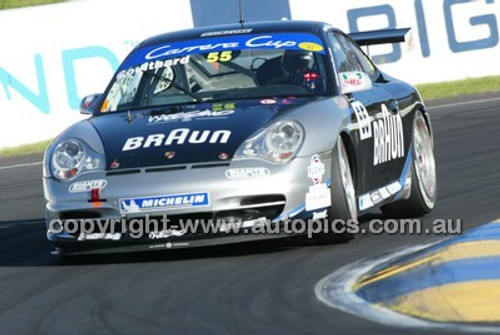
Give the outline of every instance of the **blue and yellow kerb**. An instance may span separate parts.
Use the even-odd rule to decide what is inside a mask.
[[[353,291],[363,299],[378,306],[411,316],[437,322],[480,323],[500,323],[500,223],[492,223],[477,228],[462,236],[448,240],[418,252],[379,266],[360,278],[353,287]]]

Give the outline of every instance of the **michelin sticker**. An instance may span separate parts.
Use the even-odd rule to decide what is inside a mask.
[[[319,209],[325,208],[331,206],[331,192],[329,187],[327,187],[326,183],[322,183],[322,180],[325,173],[325,166],[320,159],[318,155],[313,155],[311,159],[310,165],[307,170],[308,177],[313,181],[314,185],[309,187],[309,191],[310,192],[306,193],[305,202],[306,211],[313,211]]]
[[[107,181],[103,179],[99,180],[89,180],[85,181],[77,182],[74,183],[69,186],[68,191],[71,193],[76,193],[89,192],[93,189],[100,189],[100,190],[104,189],[107,185]]]
[[[210,206],[209,193],[207,192],[201,192],[197,193],[176,194],[152,197],[120,199],[120,207],[123,213],[127,214],[144,212],[145,211],[152,211],[182,208],[205,207]]]
[[[232,169],[226,170],[225,175],[228,179],[235,180],[242,180],[251,179],[264,178],[269,176],[270,174],[270,170],[266,168],[234,168],[236,169]]]

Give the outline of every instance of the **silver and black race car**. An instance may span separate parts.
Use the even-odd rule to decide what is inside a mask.
[[[430,119],[421,97],[415,88],[380,71],[359,47],[363,45],[403,42],[409,29],[376,31],[347,35],[325,23],[284,21],[192,29],[153,37],[139,44],[122,63],[104,93],[88,96],[82,100],[81,113],[91,116],[66,130],[47,149],[44,162],[44,185],[46,201],[47,237],[60,254],[132,251],[199,246],[277,237],[284,234],[251,234],[244,230],[235,232],[223,225],[210,233],[179,228],[179,222],[185,220],[207,220],[213,222],[238,222],[247,230],[257,226],[278,227],[289,219],[357,220],[358,216],[379,208],[389,215],[416,216],[431,212],[436,201],[436,175]],[[168,218],[167,225],[139,237],[131,236],[127,224],[141,224],[145,218]],[[89,232],[75,221],[99,220],[98,230]],[[118,219],[121,228],[112,230],[101,222]],[[348,234],[329,234],[332,239],[349,239]],[[69,229],[68,221],[78,228]]]

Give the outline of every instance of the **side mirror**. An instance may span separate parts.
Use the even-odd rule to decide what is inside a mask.
[[[338,77],[340,85],[341,94],[347,94],[369,90],[371,89],[373,84],[371,79],[366,73],[362,72],[341,72]]]
[[[95,107],[96,103],[102,95],[100,94],[94,94],[84,97],[82,100],[79,107],[80,113],[84,115],[92,115]]]

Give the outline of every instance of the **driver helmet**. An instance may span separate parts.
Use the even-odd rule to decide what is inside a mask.
[[[313,59],[313,53],[308,51],[286,50],[283,54],[281,60],[281,64],[284,70],[290,73],[296,73],[303,72],[311,68],[311,66]]]

